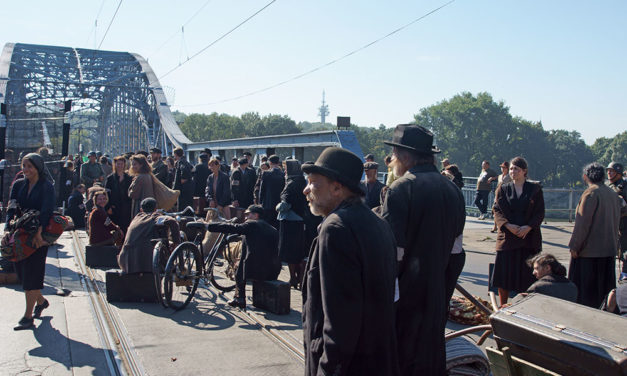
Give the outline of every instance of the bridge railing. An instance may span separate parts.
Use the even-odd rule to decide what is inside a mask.
[[[576,207],[584,190],[575,188],[557,188],[543,187],[543,193],[545,204],[545,218],[555,220],[567,220],[572,223],[575,219]],[[464,198],[467,214],[473,216],[478,216],[480,213],[478,209],[474,204],[476,193],[476,189],[477,177],[464,177],[464,185],[462,192]],[[496,187],[496,183],[492,183],[492,188],[488,198],[488,212],[491,212],[494,201],[494,191]],[[386,172],[380,172],[378,177],[385,185]]]

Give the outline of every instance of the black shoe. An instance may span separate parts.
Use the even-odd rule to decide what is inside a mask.
[[[246,303],[245,299],[241,298],[235,298],[231,300],[227,303],[227,304],[232,307],[237,307],[241,309],[245,309],[246,307]]]
[[[31,319],[24,317],[19,321],[18,325],[13,328],[16,331],[22,330],[29,329],[34,327],[34,321],[31,317]]]
[[[44,303],[40,304],[37,304],[34,309],[34,311],[33,318],[40,318],[43,310],[49,307],[49,302],[45,299],[44,298]]]

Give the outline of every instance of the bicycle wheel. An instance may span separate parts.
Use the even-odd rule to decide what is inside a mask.
[[[179,245],[171,254],[165,268],[164,285],[164,296],[168,306],[178,311],[184,308],[188,305],[196,291],[202,273],[201,256],[195,244],[186,242]]]
[[[211,281],[214,286],[220,290],[226,292],[233,290],[236,286],[235,281],[235,275],[241,253],[241,241],[232,242],[228,242],[225,240],[220,243],[218,250],[211,260],[210,269]]]
[[[163,283],[165,272],[165,268],[167,264],[169,253],[167,244],[165,244],[160,240],[155,246],[153,250],[153,256],[152,271],[156,289],[158,301],[165,307],[167,307],[164,295]]]

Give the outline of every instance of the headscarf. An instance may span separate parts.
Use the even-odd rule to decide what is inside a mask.
[[[30,153],[23,157],[23,159],[28,159],[33,165],[37,170],[40,178],[44,178],[50,181],[54,186],[55,182],[45,164],[44,160],[42,156],[36,153]]]

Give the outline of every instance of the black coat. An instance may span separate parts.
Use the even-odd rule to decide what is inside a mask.
[[[452,182],[438,172],[434,165],[416,166],[392,183],[388,190],[382,210],[382,217],[388,221],[394,233],[398,247],[404,248],[404,255],[399,268],[399,279],[400,299],[397,305],[396,322],[401,373],[405,375],[445,375],[445,349],[444,336],[446,308],[445,273],[455,238],[463,232],[465,220],[465,203],[460,189]]]
[[[67,214],[71,217],[74,224],[76,228],[85,228],[85,215],[86,211],[84,201],[84,197],[81,193],[74,189],[72,193],[68,199],[68,207]]]
[[[128,174],[124,173],[122,181],[120,182],[117,174],[113,173],[107,177],[105,184],[105,188],[109,190],[109,207],[112,209],[111,220],[126,232],[131,220],[132,199],[128,196],[128,192],[132,179]]]
[[[153,163],[152,166],[152,171],[156,178],[160,181],[165,185],[168,186],[172,186],[168,184],[168,168],[164,161],[161,159],[158,161]]]
[[[194,165],[193,174],[194,188],[194,192],[193,197],[203,197],[204,195],[208,177],[211,173],[207,163],[200,162],[195,167]]]
[[[208,231],[213,232],[219,232],[244,235],[242,251],[242,258],[244,261],[244,279],[249,280],[276,280],[280,271],[281,267],[278,256],[278,232],[273,227],[263,220],[249,220],[241,224],[219,223],[212,223],[208,224]]]
[[[368,185],[367,181],[362,181],[362,187],[365,193],[365,202],[367,206],[371,209],[381,205],[381,189],[386,186],[376,179],[372,187]]]
[[[274,168],[267,171],[263,172],[260,187],[259,200],[264,209],[274,211],[276,206],[280,201],[280,196],[285,184],[285,176],[281,169],[277,168]]]
[[[257,178],[256,174],[253,169],[247,168],[243,171],[239,168],[231,173],[231,183],[232,201],[238,201],[240,207],[246,208],[253,203],[253,191]]]
[[[217,192],[214,192],[213,188],[214,178],[215,180],[214,174],[211,174],[207,180],[205,191],[205,196],[208,202],[209,203],[215,199],[218,206],[227,206],[231,204],[231,191],[229,178],[227,174],[219,170],[218,175],[217,188]]]
[[[306,364],[305,375],[399,375],[394,312],[394,299],[396,268],[394,236],[388,224],[379,218],[358,199],[351,202],[344,202],[323,220],[311,250],[303,284],[303,308],[302,315]]]
[[[179,210],[183,210],[186,206],[193,206],[193,202],[194,186],[192,173],[193,167],[185,158],[180,158],[175,165],[175,172],[173,186],[173,190],[179,190],[180,192],[178,203]],[[184,179],[186,183],[182,183]]]

